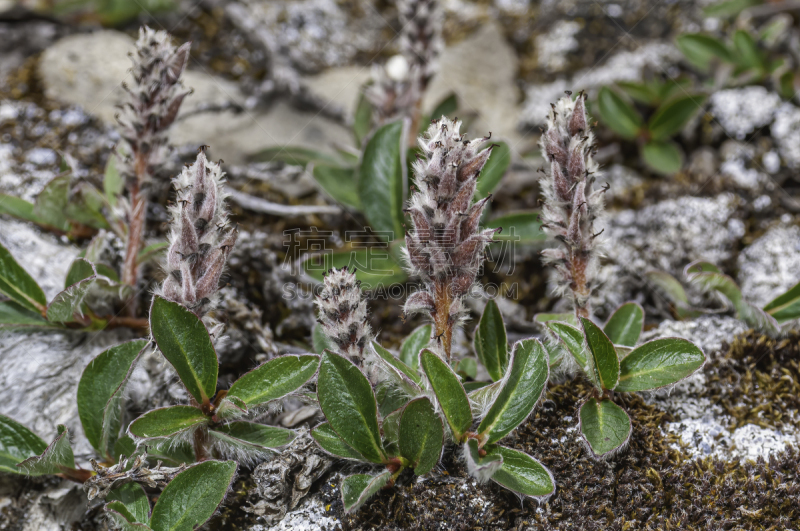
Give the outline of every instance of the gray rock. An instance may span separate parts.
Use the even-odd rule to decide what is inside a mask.
[[[720,90],[713,93],[710,99],[710,112],[723,128],[727,135],[738,140],[742,140],[748,135],[770,124],[777,109],[781,104],[781,99],[779,95],[761,86],[754,85],[735,89]]]
[[[570,80],[558,79],[550,83],[530,86],[526,91],[525,106],[520,118],[520,127],[533,128],[544,123],[551,103],[562,97],[566,90],[576,91],[587,90],[592,94],[600,87],[619,81],[635,81],[641,79],[644,69],[660,72],[681,59],[682,55],[671,43],[653,41],[640,46],[634,51],[625,51],[612,56],[602,65],[582,70],[575,73]]]
[[[733,244],[742,234],[741,221],[733,217],[738,199],[734,194],[724,193],[712,198],[705,198],[688,196],[663,201],[638,211],[625,210],[612,214],[605,222],[605,242],[604,251],[610,263],[600,268],[598,274],[600,285],[595,295],[595,306],[607,312],[629,300],[633,300],[645,285],[644,273],[652,269],[662,270],[682,279],[682,268],[693,260],[704,259],[718,264],[731,256]],[[604,227],[601,221],[597,227]]]
[[[759,170],[762,166],[754,164],[753,160],[756,155],[756,148],[748,143],[732,140],[726,140],[719,149],[722,160],[719,169],[720,173],[731,187],[739,188],[756,191],[762,189],[765,185],[769,185],[770,177],[764,172]]]
[[[48,301],[64,289],[65,278],[71,264],[80,251],[73,246],[62,244],[55,236],[37,231],[30,224],[14,220],[8,220],[0,219],[0,244],[6,247],[19,264],[33,277],[42,288]]]
[[[69,480],[52,477],[42,478],[32,478],[4,475],[0,481],[0,529],[12,529],[20,531],[61,531],[65,529],[71,529],[81,521],[87,510],[87,499],[81,486]]]
[[[778,146],[780,154],[786,164],[789,168],[796,169],[800,166],[800,109],[791,103],[784,103],[775,113],[775,119],[771,127],[771,133]]]
[[[796,284],[800,281],[800,233],[800,227],[796,226],[779,225],[770,229],[739,254],[738,260],[739,272],[737,278],[743,294],[749,302],[761,307]]]
[[[57,425],[64,424],[70,431],[77,462],[85,465],[94,452],[84,435],[78,415],[76,399],[77,388],[83,371],[92,359],[105,349],[132,338],[131,332],[121,329],[112,332],[83,333],[70,331],[56,332],[5,332],[0,335],[0,365],[3,369],[0,373],[0,414],[6,415],[23,424],[48,442],[55,438]]]
[[[543,68],[549,72],[557,72],[563,70],[567,64],[567,55],[579,47],[579,43],[575,36],[581,30],[581,25],[574,21],[560,20],[554,24],[552,28],[546,33],[537,36],[535,40],[535,48],[537,52],[537,59],[539,67]]]

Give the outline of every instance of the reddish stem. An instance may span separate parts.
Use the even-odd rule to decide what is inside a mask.
[[[452,328],[452,323],[449,317],[450,307],[452,303],[450,290],[447,283],[436,281],[435,286],[434,298],[435,300],[434,321],[435,329],[435,336],[441,342],[448,364],[450,361],[451,354]]]

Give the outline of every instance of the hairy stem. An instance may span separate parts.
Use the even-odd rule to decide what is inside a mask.
[[[435,337],[440,341],[448,363],[450,362],[451,354],[451,345],[453,329],[453,324],[449,314],[450,307],[452,303],[450,290],[448,284],[438,281],[435,285],[435,309],[434,313]]]
[[[196,462],[202,462],[209,459],[210,457],[208,450],[208,445],[209,441],[207,428],[204,426],[194,431],[193,444]]]

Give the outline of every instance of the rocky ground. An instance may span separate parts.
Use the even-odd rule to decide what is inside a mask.
[[[259,485],[270,462],[242,471],[224,509],[205,528],[258,530],[409,529],[800,529],[800,338],[795,331],[776,340],[748,329],[720,302],[689,291],[690,302],[713,312],[682,322],[644,273],[657,268],[680,278],[687,263],[700,258],[713,262],[737,280],[746,299],[761,306],[800,280],[800,110],[797,99],[785,102],[768,83],[715,90],[698,121],[678,138],[688,160],[680,173],[666,178],[648,171],[634,148],[600,125],[598,158],[611,188],[604,235],[607,242],[594,304],[601,319],[624,301],[635,300],[647,309],[646,338],[682,336],[699,344],[710,360],[701,373],[666,393],[618,397],[632,415],[634,430],[629,448],[611,461],[593,461],[576,437],[576,409],[587,383],[579,379],[552,382],[545,401],[508,443],[533,455],[552,470],[559,490],[543,504],[520,500],[493,484],[477,485],[452,451],[430,477],[402,476],[396,487],[381,493],[355,515],[343,515],[338,482],[353,466],[330,462],[295,508],[284,498],[266,500]],[[335,205],[301,168],[280,163],[251,163],[254,153],[271,146],[302,145],[331,152],[345,138],[361,85],[370,78],[370,65],[396,54],[397,15],[392,2],[365,0],[183,1],[173,10],[103,29],[88,15],[54,16],[0,0],[0,191],[32,200],[58,172],[59,153],[75,158],[78,177],[99,185],[112,146],[118,141],[114,117],[138,24],[145,22],[194,43],[184,84],[195,89],[172,132],[173,165],[160,170],[165,183],[201,144],[211,144],[211,156],[224,159],[235,196],[231,206],[242,231],[230,264],[230,284],[224,294],[229,339],[220,352],[222,382],[230,381],[270,355],[310,350],[313,310],[310,298],[283,299],[285,286],[302,284],[290,265],[300,256],[297,246],[288,246],[284,230],[328,230],[327,243],[335,249],[346,231],[362,228],[364,219]],[[727,22],[702,16],[702,7],[711,1],[446,0],[445,49],[423,105],[427,110],[453,90],[459,95],[462,113],[474,115],[471,134],[491,133],[512,145],[513,162],[492,202],[492,215],[538,207],[538,134],[550,103],[568,89],[595,92],[606,84],[687,70],[672,40],[681,32],[719,29]],[[94,355],[133,332],[27,332],[0,332],[0,413],[14,417],[48,440],[61,422],[71,428],[77,460],[85,465],[91,450],[81,431],[73,398],[80,372]],[[1,476],[0,481],[0,530],[107,529],[100,505],[88,503],[80,487],[65,480]],[[67,268],[87,241],[69,241],[10,218],[0,217],[0,242],[18,256],[51,298],[60,288]],[[518,283],[517,298],[501,303],[513,339],[542,333],[531,323],[534,313],[559,309],[534,246],[518,250],[515,263],[501,274],[487,270],[483,280]],[[184,397],[162,361],[152,358],[138,369],[130,389],[131,415]],[[371,305],[373,325],[382,343],[392,348],[421,321],[400,321],[400,305],[377,300]],[[291,403],[270,419],[288,427],[312,427],[320,418],[315,410]],[[163,238],[167,184],[148,213],[150,238]],[[474,320],[456,340],[461,353],[470,349]],[[795,18],[786,39],[800,39]],[[154,285],[161,275],[154,269],[147,274]],[[748,22],[760,28],[766,18]]]

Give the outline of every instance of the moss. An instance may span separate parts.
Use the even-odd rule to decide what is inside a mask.
[[[720,405],[732,421],[728,428],[732,430],[747,424],[754,424],[763,428],[795,430],[800,426],[800,418],[792,418],[790,412],[800,411],[800,332],[792,332],[788,337],[776,339],[751,331],[733,340],[726,356],[713,361],[705,370],[708,382],[706,395],[715,403]]]

